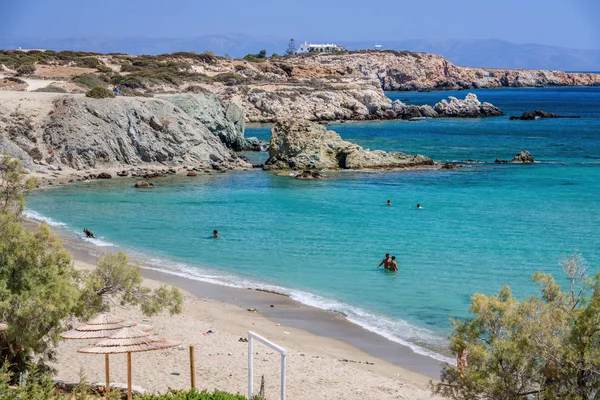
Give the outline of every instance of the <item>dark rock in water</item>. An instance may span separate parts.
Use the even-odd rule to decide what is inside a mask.
[[[455,163],[447,162],[441,166],[441,169],[456,169],[463,168],[463,166],[457,163]]]
[[[323,177],[319,171],[309,170],[305,170],[293,176],[296,179],[306,180],[315,179],[319,179]]]
[[[154,172],[149,172],[143,175],[143,178],[146,179],[150,179],[154,178],[163,177],[164,175],[158,172],[156,172],[152,171]]]
[[[136,188],[149,188],[154,187],[154,184],[150,182],[144,181],[137,181],[135,185]]]
[[[103,172],[96,176],[97,179],[110,179],[113,177],[109,173]]]
[[[245,140],[243,144],[243,149],[241,150],[248,151],[266,151],[268,150],[269,142],[267,141],[262,141],[258,139],[255,137],[250,137]]]
[[[509,120],[534,120],[546,118],[574,118],[578,119],[581,116],[564,116],[548,112],[541,110],[536,110],[532,112],[525,112],[520,116],[511,116]]]
[[[501,164],[514,163],[533,163],[534,159],[530,153],[526,150],[519,152],[512,160],[503,160],[497,159],[493,162],[496,163]]]
[[[264,166],[264,164],[252,164],[253,168],[258,168],[262,169]]]
[[[189,177],[193,177],[197,176],[197,173],[193,171],[191,171],[187,173],[188,178]]]

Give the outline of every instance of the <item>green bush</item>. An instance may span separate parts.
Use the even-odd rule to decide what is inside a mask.
[[[97,75],[91,73],[89,74],[84,74],[73,77],[72,81],[76,83],[84,86],[91,89],[97,87],[106,87],[108,82],[107,82]]]
[[[113,71],[111,68],[103,64],[100,64],[95,67],[99,72],[104,73],[112,73]]]
[[[94,98],[98,99],[109,98],[114,98],[115,96],[112,91],[104,87],[98,86],[85,93],[86,97]]]
[[[59,93],[67,93],[67,90],[61,87],[50,84],[50,85],[34,90],[34,92],[40,92]]]
[[[135,397],[136,400],[248,400],[245,396],[238,394],[234,395],[226,392],[216,390],[213,392],[209,392],[205,390],[199,392],[194,389],[184,391],[171,389],[166,393],[162,394],[140,395]],[[252,400],[259,400],[258,396],[254,396]]]
[[[32,75],[36,72],[36,67],[32,64],[23,64],[17,68],[17,73],[19,76],[28,75]]]

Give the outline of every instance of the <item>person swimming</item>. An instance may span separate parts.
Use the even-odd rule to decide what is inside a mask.
[[[396,257],[394,256],[393,255],[388,265],[388,270],[394,272],[398,272],[398,268],[396,260],[395,262]]]
[[[423,207],[419,204],[417,204],[417,209],[422,209]]]
[[[217,230],[213,230],[213,237],[215,238],[219,238],[219,235]]]
[[[389,198],[387,201],[387,205],[390,206],[392,205],[391,201]]]
[[[390,261],[390,254],[388,253],[387,252],[384,258],[381,262],[377,267],[378,268],[382,265],[384,265],[384,269],[388,269],[388,268]]]

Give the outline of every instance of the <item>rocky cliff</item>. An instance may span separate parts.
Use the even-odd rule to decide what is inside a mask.
[[[245,148],[245,140],[244,136],[245,126],[244,111],[239,105],[232,103],[224,103],[217,99],[214,95],[206,93],[198,93],[194,94],[163,95],[159,97],[174,104],[190,116],[203,124],[212,132],[219,137],[226,146],[235,150],[241,150]]]
[[[252,167],[233,153],[205,126],[168,101],[160,99],[140,98],[92,99],[79,95],[60,95],[41,93],[13,93],[5,92],[0,94],[0,150],[21,158],[29,169],[42,171],[50,166],[75,170],[96,169],[107,167],[155,165],[164,166],[187,166],[205,169],[242,169]]]
[[[289,120],[276,123],[272,130],[269,151],[269,158],[265,164],[265,170],[345,169],[383,169],[406,168],[420,168],[434,165],[434,161],[427,157],[419,155],[409,155],[399,152],[370,151],[364,149],[360,146],[343,140],[336,132],[327,130],[324,126],[308,121]]]
[[[473,68],[456,66],[439,55],[423,53],[387,51],[378,52],[371,51],[367,52],[354,52],[350,54],[332,55],[322,54],[291,60],[298,67],[292,68],[291,75],[304,75],[306,70],[325,68],[331,71],[346,72],[345,74],[361,75],[368,79],[377,80],[383,90],[433,90],[511,87],[581,86],[600,85],[600,74],[574,73],[567,73],[560,71],[511,69]]]

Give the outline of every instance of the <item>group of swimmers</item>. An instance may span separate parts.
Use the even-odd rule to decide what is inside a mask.
[[[398,266],[396,260],[395,262],[396,257],[394,256],[393,255],[390,259],[390,255],[388,252],[385,256],[385,257],[377,267],[378,268],[382,265],[383,265],[385,269],[394,272],[398,272]]]
[[[391,201],[389,198],[387,201],[387,205],[390,206],[392,205]],[[418,203],[416,208],[418,209],[422,209],[423,207],[419,204]]]

